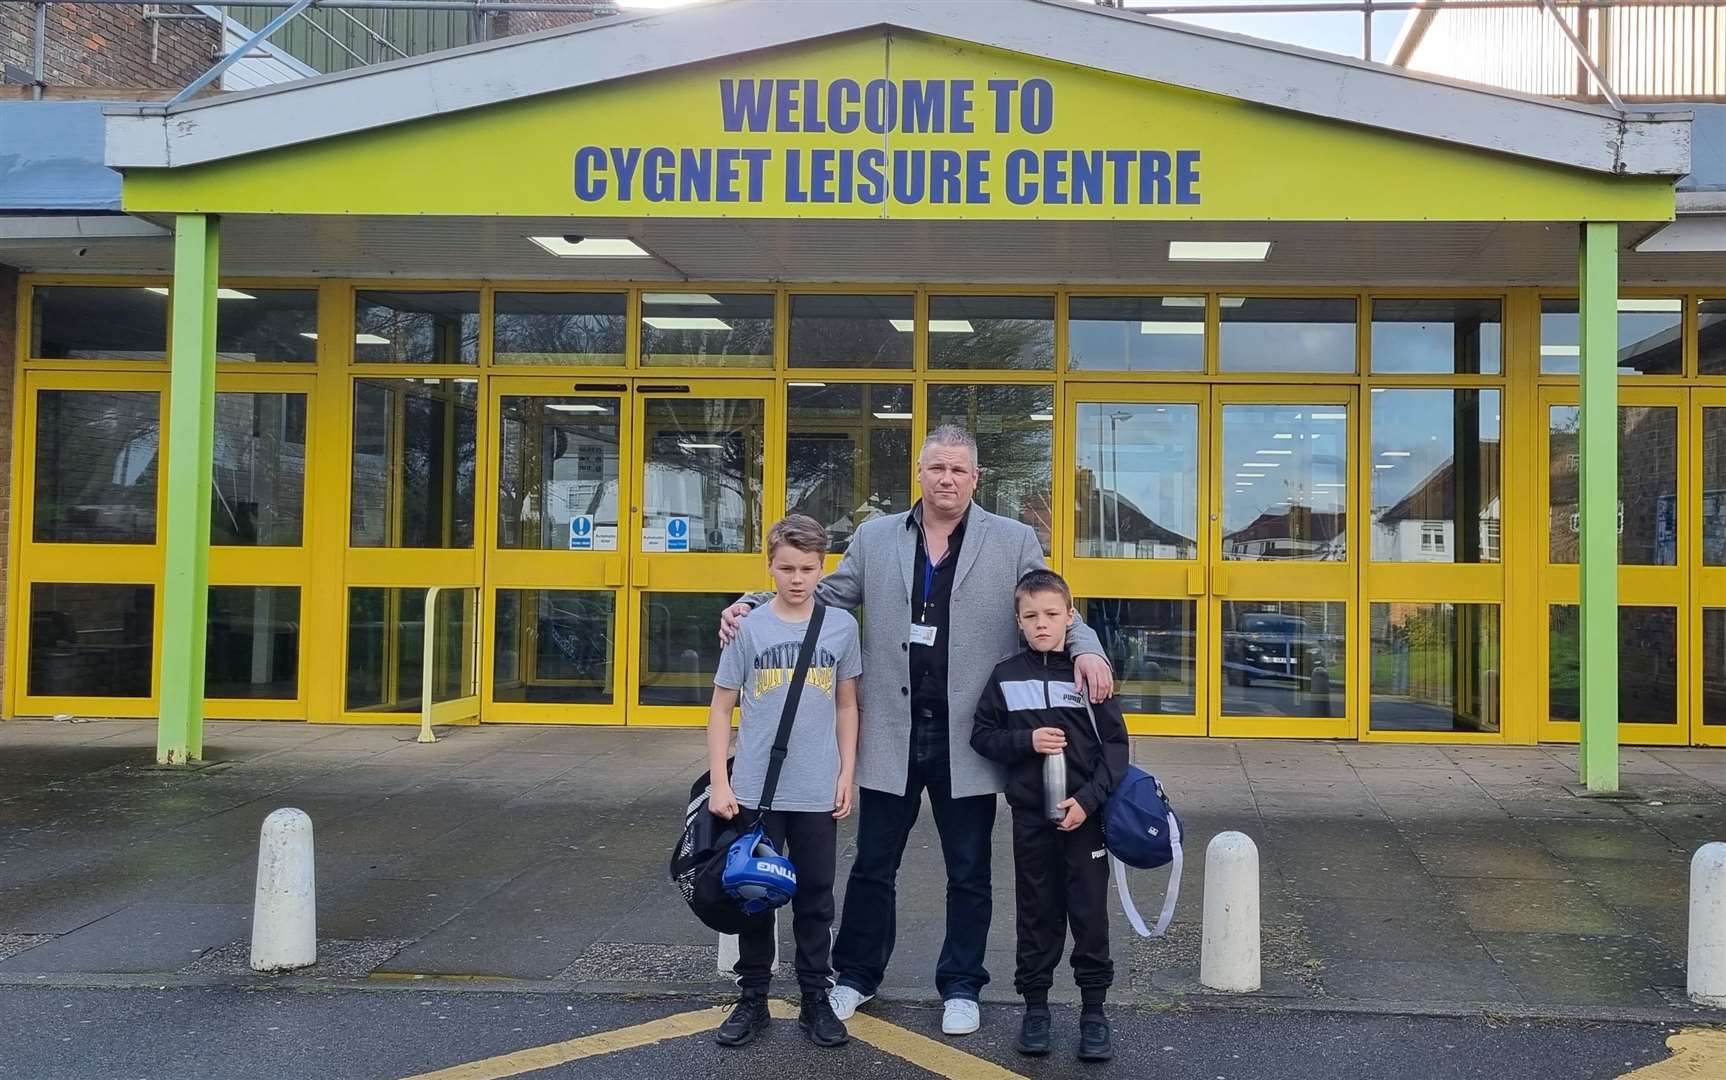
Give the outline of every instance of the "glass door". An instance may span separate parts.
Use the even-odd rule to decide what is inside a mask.
[[[1695,525],[1689,530],[1699,538],[1694,597],[1692,627],[1700,622],[1697,674],[1692,679],[1691,733],[1693,742],[1714,745],[1726,744],[1726,388],[1690,390],[1694,403],[1695,433],[1690,444],[1700,450],[1700,468],[1695,470]]]

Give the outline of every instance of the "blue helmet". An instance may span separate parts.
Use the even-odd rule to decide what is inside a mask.
[[[792,899],[796,890],[796,871],[791,861],[778,853],[771,841],[767,839],[761,826],[757,825],[734,842],[728,849],[723,876],[724,891],[736,900],[746,915],[753,915],[785,905]]]

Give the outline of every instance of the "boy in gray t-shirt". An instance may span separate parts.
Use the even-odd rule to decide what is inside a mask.
[[[824,616],[795,714],[771,809],[759,816],[766,835],[796,865],[797,885],[792,902],[796,973],[803,997],[799,1026],[816,1046],[839,1046],[849,1037],[827,1000],[838,820],[850,814],[858,730],[857,679],[861,672],[859,629],[851,614],[829,608]],[[745,622],[720,657],[709,719],[710,811],[728,821],[743,812],[751,822],[758,814],[769,760],[809,622],[827,548],[826,531],[811,517],[793,514],[776,524],[767,536],[769,569],[777,596]],[[739,1046],[751,1041],[770,1024],[766,1000],[774,951],[772,921],[739,935],[739,959],[734,967],[742,997],[715,1035],[720,1045]],[[742,703],[736,754],[727,780],[732,711]]]

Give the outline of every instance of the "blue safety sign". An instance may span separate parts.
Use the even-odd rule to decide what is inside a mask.
[[[569,546],[570,550],[592,550],[594,529],[592,515],[581,515],[572,517],[570,523],[570,537]]]
[[[665,528],[666,546],[666,552],[687,552],[689,548],[689,523],[687,517],[668,517]]]

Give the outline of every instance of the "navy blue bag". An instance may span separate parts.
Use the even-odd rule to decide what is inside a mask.
[[[1182,835],[1179,820],[1157,778],[1130,763],[1125,777],[1109,797],[1101,815],[1105,845],[1112,858],[1116,888],[1128,920],[1140,937],[1160,937],[1167,931],[1178,897],[1183,864]],[[1126,867],[1152,869],[1166,865],[1171,867],[1164,904],[1154,929],[1148,929],[1133,901],[1127,880]],[[1102,740],[1087,699],[1086,708],[1100,745]]]

